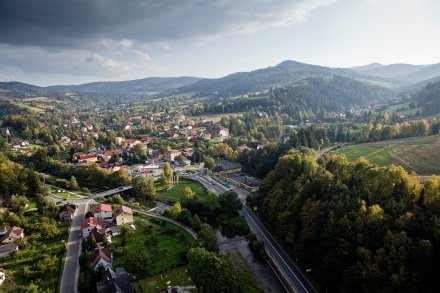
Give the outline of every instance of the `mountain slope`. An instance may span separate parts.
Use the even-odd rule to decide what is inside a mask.
[[[47,87],[48,90],[56,92],[71,92],[86,93],[109,92],[150,92],[157,93],[171,90],[194,83],[200,80],[200,78],[192,77],[151,77],[149,78],[125,81],[107,82],[96,82],[77,85],[57,86]]]
[[[275,66],[248,72],[235,73],[222,78],[214,79],[207,79],[201,80],[191,85],[185,86],[179,89],[180,92],[189,92],[196,93],[200,96],[225,97],[235,96],[258,91],[264,90],[270,87],[292,81],[296,79],[309,76],[326,75],[333,73],[336,70],[329,68],[292,61],[285,61]]]
[[[418,92],[414,97],[418,104],[418,106],[422,107],[425,114],[435,114],[440,113],[440,81],[430,83]]]

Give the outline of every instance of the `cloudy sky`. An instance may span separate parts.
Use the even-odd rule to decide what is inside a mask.
[[[372,62],[389,63],[431,64],[440,62],[440,1],[434,0],[122,0],[0,0],[0,81],[16,80],[39,85],[72,84],[103,80],[122,80],[158,76],[183,76],[218,77],[238,71],[246,71],[275,65],[287,59],[334,67],[344,67],[367,64]]]

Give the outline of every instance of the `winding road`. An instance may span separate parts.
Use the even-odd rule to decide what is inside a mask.
[[[296,292],[306,293],[317,292],[302,273],[290,259],[287,254],[276,241],[257,217],[253,213],[245,203],[245,199],[250,193],[239,188],[233,188],[237,193],[243,202],[243,208],[239,213],[244,216],[251,230],[256,234],[258,238],[264,242],[265,248],[266,251],[273,264],[281,274],[285,282],[281,281],[288,286],[286,286],[286,290]],[[187,176],[187,177],[198,181],[208,189],[214,189],[218,195],[219,194],[232,189],[226,187],[210,178],[206,176],[202,176],[199,172],[198,174]]]

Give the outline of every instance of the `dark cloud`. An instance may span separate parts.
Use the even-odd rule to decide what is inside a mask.
[[[205,40],[227,34],[254,32],[266,27],[284,25],[297,21],[302,20],[307,13],[318,6],[334,2],[334,0],[223,0],[216,1],[202,0],[47,0],[1,0],[0,5],[0,42],[5,44],[18,45],[31,45],[49,48],[85,47],[89,48],[98,44],[97,40],[105,38],[114,39],[126,38],[142,42],[172,41],[182,39],[194,39]]]

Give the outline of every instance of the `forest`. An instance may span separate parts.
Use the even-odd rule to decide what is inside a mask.
[[[435,292],[440,282],[438,265],[440,256],[438,249],[440,243],[440,178],[434,177],[421,183],[399,166],[392,166],[379,168],[363,159],[350,163],[342,156],[334,156],[318,161],[312,156],[292,150],[281,158],[275,168],[263,181],[258,192],[248,200],[249,204],[258,208],[260,216],[302,267],[311,269],[322,290],[326,289],[331,292]]]

